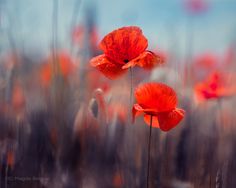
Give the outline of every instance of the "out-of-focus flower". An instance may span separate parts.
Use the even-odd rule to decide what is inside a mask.
[[[209,76],[206,80],[206,81],[196,84],[195,89],[195,94],[197,98],[198,101],[202,101],[210,99],[216,99],[224,97],[228,97],[233,95],[236,94],[236,88],[235,84],[236,78],[235,74],[223,72],[216,71],[209,75]]]
[[[71,35],[73,43],[82,43],[82,41],[84,33],[84,28],[81,26],[77,26],[73,29],[72,34],[73,35]]]
[[[113,184],[114,188],[118,188],[122,187],[123,182],[122,181],[121,173],[120,172],[116,172],[113,177]]]
[[[100,74],[100,72],[95,69],[94,69],[90,71],[88,71],[87,76],[87,78],[91,92],[98,88],[100,88],[105,92],[109,91],[110,87],[111,89],[110,81]]]
[[[42,67],[40,71],[41,80],[43,84],[44,85],[48,86],[51,82],[54,74],[58,74],[60,75],[65,79],[67,79],[71,73],[73,73],[75,70],[75,66],[72,61],[69,55],[65,52],[60,52],[62,53],[58,53],[57,58],[54,60],[53,56],[50,56],[46,63],[42,65]],[[53,61],[55,61],[55,64],[58,66],[54,68],[53,67]],[[56,69],[57,68],[59,69]]]
[[[208,5],[206,1],[207,0],[185,0],[185,5],[188,11],[195,14],[200,13],[207,11],[208,7]]]
[[[127,117],[128,111],[126,106],[124,106],[126,105],[118,101],[115,102],[114,100],[110,105],[109,103],[108,109],[108,113],[109,117],[113,117],[113,118],[115,117],[123,123],[125,123],[127,121]]]
[[[23,117],[25,110],[26,100],[23,88],[22,87],[20,84],[16,83],[13,88],[12,90],[11,103],[11,107],[13,111],[16,116],[16,117],[21,119]]]
[[[19,110],[19,112],[21,108],[22,109],[25,104],[25,98],[24,93],[22,87],[18,84],[16,84],[13,89],[12,98],[12,102],[11,100],[12,105],[15,110]]]
[[[97,54],[98,50],[97,48],[98,34],[97,28],[94,26],[92,26],[87,32],[85,27],[81,25],[79,25],[74,28],[71,35],[72,41],[75,44],[80,45],[80,47],[84,45],[84,41],[87,40],[88,40],[89,47],[91,50],[92,54]],[[87,39],[86,36],[86,31],[87,33]]]
[[[12,151],[8,151],[7,154],[7,165],[11,167],[12,168],[14,166],[15,160],[14,152]]]
[[[198,67],[211,69],[217,66],[217,59],[218,59],[214,54],[206,53],[207,54],[202,54],[204,55],[198,56],[195,60],[195,64],[194,62],[195,66],[197,66]]]
[[[100,47],[104,53],[104,54],[92,58],[90,62],[93,67],[95,67],[107,77],[111,79],[114,79],[121,75],[125,73],[127,69],[136,65],[146,69],[150,69],[154,67],[154,66],[158,64],[163,63],[162,58],[150,51],[146,50],[148,43],[140,28],[135,26],[130,26],[128,27],[123,27],[113,31],[104,37],[100,43]]]
[[[204,79],[214,70],[218,69],[219,65],[219,59],[216,55],[209,53],[205,53],[195,58],[193,63],[191,67],[191,71],[192,79],[195,81],[203,80]]]
[[[176,126],[183,119],[185,112],[183,109],[180,109],[176,107],[178,102],[176,94],[174,90],[168,86],[164,84],[160,83],[156,83],[152,82],[154,83],[148,83],[138,86],[135,91],[135,95],[137,102],[133,107],[133,119],[138,115],[144,113],[144,118],[145,122],[149,125],[151,116],[152,116],[152,126],[155,127],[159,128],[163,131],[168,131]]]

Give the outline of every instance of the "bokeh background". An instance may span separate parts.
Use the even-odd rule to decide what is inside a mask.
[[[186,0],[178,0],[166,1],[162,0],[154,1],[135,0],[125,1],[87,0],[85,1],[69,0],[67,1],[60,1],[58,7],[58,40],[61,46],[68,45],[69,34],[71,30],[71,22],[78,24],[85,24],[85,18],[89,15],[94,16],[94,21],[98,28],[100,39],[108,32],[116,28],[126,25],[137,25],[141,27],[149,40],[151,47],[160,47],[164,49],[174,48],[179,53],[184,54],[186,50],[186,42],[189,30],[193,30],[194,36],[194,53],[200,53],[206,51],[211,51],[219,53],[223,53],[227,48],[235,39],[235,19],[234,21],[236,2],[233,0],[207,0],[207,11],[200,12],[193,15],[186,8]],[[36,2],[30,0],[14,1],[1,0],[1,49],[9,48],[8,36],[11,31],[15,42],[19,47],[27,49],[32,49],[32,47],[42,50],[48,49],[50,45],[52,38],[51,32],[53,19],[52,20],[53,2],[44,0]]]

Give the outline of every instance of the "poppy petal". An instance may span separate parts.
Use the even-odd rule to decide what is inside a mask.
[[[152,127],[159,128],[160,128],[159,125],[158,117],[156,116],[152,116]],[[149,115],[145,114],[144,116],[144,120],[146,124],[150,126],[150,123],[151,115]]]
[[[164,63],[163,58],[162,58],[154,53],[150,51],[145,51],[142,53],[136,58],[132,60],[123,66],[122,68],[125,69],[136,66],[136,65],[149,70],[155,67],[156,65]]]
[[[155,112],[165,112],[173,110],[176,107],[177,103],[177,97],[175,91],[170,87],[164,84],[160,83],[147,83],[137,87],[137,89],[135,91],[135,96],[138,104],[144,109],[155,109]]]
[[[135,120],[135,117],[142,114],[144,110],[139,104],[134,104],[132,110],[132,120],[133,124]]]
[[[133,107],[132,111],[133,117],[133,123],[135,118],[135,117],[141,115],[143,113],[147,114],[148,115],[152,115],[154,116],[159,113],[154,109],[146,109],[148,108],[143,109],[142,106],[141,106],[138,104],[134,104]]]
[[[143,34],[141,29],[138,27],[134,26],[131,26],[127,27],[123,27],[113,31],[104,37],[100,44],[100,48],[104,51],[105,55],[111,59],[116,61],[119,63],[124,64],[140,55],[140,53],[144,52],[148,45],[148,41],[147,40]]]
[[[65,78],[69,76],[70,74],[74,72],[76,67],[75,66],[72,61],[72,60],[69,55],[70,54],[68,54],[65,52],[61,52],[58,56],[60,69],[61,73]]]
[[[214,73],[210,74],[206,81],[196,84],[195,88],[195,92],[196,98],[199,102],[209,99],[214,99],[224,97],[228,97],[234,95],[236,92],[236,88],[234,84],[233,83],[235,82],[236,78],[232,77],[233,75],[229,73],[226,74],[225,72],[212,72]]]
[[[114,79],[125,73],[127,71],[125,70],[121,69],[122,65],[115,63],[114,63],[108,59],[105,55],[100,55],[91,59],[90,62],[91,66],[95,67],[101,72],[108,78],[110,79]]]
[[[42,65],[42,67],[40,71],[40,74],[42,85],[47,86],[49,86],[52,76],[53,72],[52,74],[52,69],[50,64],[47,63],[47,64]]]
[[[176,108],[176,109],[172,110],[174,111],[164,113],[160,113],[158,116],[159,124],[161,130],[164,131],[168,131],[178,125],[179,122],[183,119],[185,112],[184,110]]]
[[[197,101],[202,102],[207,99],[213,98],[217,98],[216,93],[211,91],[210,90],[207,85],[203,83],[200,83],[196,85],[194,89],[195,89],[195,94]]]

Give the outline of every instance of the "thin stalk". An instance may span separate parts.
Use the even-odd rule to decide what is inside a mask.
[[[58,3],[59,5],[58,0],[53,0],[53,4],[52,19],[52,44],[53,60],[53,71],[57,71],[57,45],[58,29]]]
[[[219,120],[217,127],[218,132],[220,133],[224,131],[222,128],[224,127],[224,121],[221,114],[222,114],[223,108],[223,99],[219,98],[217,101],[218,112]]]
[[[51,87],[52,91],[53,101],[52,99],[53,104],[54,105],[52,105],[54,109],[53,111],[56,112],[58,108],[56,107],[58,102],[58,93],[60,92],[56,91],[59,89],[59,85],[61,82],[60,83],[58,77],[60,74],[58,73],[61,73],[58,56],[58,18],[59,0],[53,0],[52,9],[52,63],[52,82],[53,80],[52,89]]]
[[[217,187],[221,188],[222,187],[227,187],[227,183],[225,179],[225,178],[227,175],[227,164],[228,162],[227,157],[227,153],[225,157],[226,160],[222,161],[222,159],[220,159],[220,165],[219,174],[220,172],[218,179],[216,176],[216,181]],[[223,133],[225,130],[224,131],[225,124],[224,120],[221,114],[222,114],[223,110],[223,100],[224,99],[220,98],[217,100],[218,106],[218,114],[219,118],[218,127],[218,134],[221,135],[221,142],[225,142],[226,137],[219,133]]]
[[[71,19],[70,31],[72,34],[73,30],[73,29],[76,24],[79,11],[79,10],[81,6],[80,7],[81,3],[81,0],[75,0],[74,10],[73,11]],[[71,38],[70,45],[70,51],[72,54],[73,50],[73,46],[74,47],[72,39]]]
[[[5,174],[5,188],[7,188],[8,178],[8,164],[6,165]]]
[[[152,118],[153,118],[151,114],[150,117],[150,130],[149,134],[148,149],[148,158],[147,173],[147,186],[146,187],[148,188],[149,186],[149,178],[150,164],[150,155],[151,151],[150,153],[151,149],[151,142],[152,128]]]
[[[193,50],[194,40],[194,17],[190,16],[187,18],[186,31],[186,55],[185,59],[186,73],[184,80],[184,85],[185,89],[191,84],[190,75],[190,68],[193,54],[194,48]]]
[[[132,109],[133,99],[133,71],[132,67],[129,68],[130,72],[130,109]],[[130,112],[130,117],[132,117],[131,110]]]
[[[12,90],[14,82],[15,77],[16,67],[15,68],[14,64],[12,68],[7,70],[6,78],[7,84],[6,83],[5,100],[8,104],[9,103],[11,99],[12,95]],[[12,34],[12,30],[9,28],[7,29],[8,37],[9,44],[11,48],[11,49],[13,52],[14,63],[17,63],[18,60],[17,47]]]

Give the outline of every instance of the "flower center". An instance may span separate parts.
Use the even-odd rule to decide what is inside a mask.
[[[124,63],[128,63],[129,61],[130,60],[126,59],[122,61],[124,61]]]

